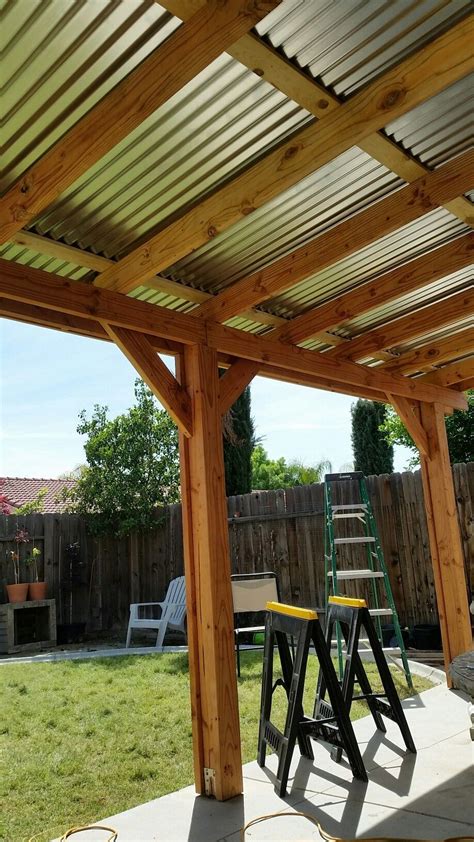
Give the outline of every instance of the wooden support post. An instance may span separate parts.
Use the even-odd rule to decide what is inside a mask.
[[[241,794],[243,785],[241,760],[239,720],[234,648],[234,630],[226,501],[217,355],[216,351],[202,345],[195,345],[185,349],[177,367],[180,383],[187,388],[193,406],[193,434],[188,439],[180,432],[181,479],[188,619],[189,662],[191,682],[195,782],[197,792],[213,795],[220,801]]]
[[[428,439],[430,456],[420,454],[425,504],[444,654],[446,669],[456,656],[472,648],[472,637],[463,551],[457,515],[457,510],[447,440],[443,407],[439,404],[420,403],[419,419]]]

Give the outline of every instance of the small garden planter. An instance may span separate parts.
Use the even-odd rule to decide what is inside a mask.
[[[47,592],[48,586],[46,582],[35,581],[29,584],[28,589],[28,596],[30,600],[43,600],[47,598]]]
[[[8,597],[10,603],[21,603],[27,601],[28,587],[28,583],[16,583],[6,585]]]

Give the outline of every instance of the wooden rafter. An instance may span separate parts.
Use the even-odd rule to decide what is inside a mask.
[[[463,356],[474,353],[474,328],[467,328],[445,338],[429,341],[408,352],[402,354],[394,361],[383,363],[377,369],[396,373],[410,374],[427,368],[432,365],[438,365]],[[413,382],[421,383],[420,378]]]
[[[319,118],[341,106],[341,100],[270,45],[253,33],[247,33],[227,51],[233,57],[252,71],[275,87],[310,113]],[[421,177],[430,170],[415,159],[384,134],[377,132],[358,143],[360,148],[409,183]],[[165,7],[173,14],[185,20],[203,4],[204,0],[160,0],[160,4]],[[463,195],[443,204],[445,208],[465,222],[472,218],[472,205]]]
[[[120,261],[113,271],[107,270],[97,281],[98,285],[125,292],[143,283],[161,270],[215,237],[218,233],[264,204],[367,136],[467,74],[474,66],[472,50],[473,20],[469,19],[458,24],[372,83],[346,103],[314,124],[307,127],[166,227]],[[440,69],[436,74],[431,71],[434,66]]]
[[[381,306],[405,294],[425,286],[463,268],[472,262],[474,255],[474,234],[469,233],[382,275],[359,284],[354,288],[340,294],[287,323],[285,331],[280,331],[280,339],[297,343],[315,335],[320,331],[332,328],[371,310],[375,306]],[[275,330],[272,336],[278,335]]]
[[[0,242],[7,242],[13,234],[33,219],[75,181],[157,109],[254,25],[282,0],[252,3],[247,0],[210,0],[168,38],[165,42],[114,88],[12,186],[0,202]]]
[[[410,185],[379,201],[327,231],[315,239],[266,267],[238,281],[199,308],[197,315],[223,322],[239,313],[243,309],[259,304],[334,263],[358,251],[378,239],[419,218],[439,206],[441,199],[465,189],[466,181],[472,180],[474,169],[474,151],[469,151]],[[310,311],[277,329],[275,333],[282,341],[296,343],[316,332]]]
[[[451,386],[474,377],[474,356],[464,360],[446,365],[440,369],[421,376],[420,380],[436,385],[447,386]]]
[[[381,350],[392,348],[400,343],[414,339],[442,327],[449,325],[474,314],[474,288],[470,288],[423,307],[398,318],[379,328],[371,330],[344,344],[328,352],[331,357],[356,361],[369,358]]]
[[[186,344],[204,344],[230,356],[267,364],[305,374],[318,374],[336,382],[412,397],[415,389],[418,398],[429,401],[439,400],[449,406],[465,409],[466,403],[462,396],[449,389],[425,385],[414,386],[413,381],[349,362],[331,359],[326,355],[289,346],[283,346],[280,342],[253,335],[215,323],[200,321],[191,316],[135,300],[128,297],[79,282],[53,276],[43,271],[0,260],[0,297],[63,312],[79,318],[95,319],[101,322]]]
[[[185,389],[181,386],[165,364],[157,354],[149,340],[142,334],[122,328],[113,326],[104,321],[103,327],[112,340],[127,358],[150,389],[166,409],[181,431],[188,437],[192,435],[192,411],[190,399]]]
[[[259,370],[261,364],[251,361],[243,359],[235,361],[220,379],[219,384],[219,405],[221,414],[224,415],[232,406],[243,391],[253,379]]]

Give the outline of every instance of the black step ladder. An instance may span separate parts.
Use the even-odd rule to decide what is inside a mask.
[[[384,654],[365,600],[342,597],[329,597],[326,629],[326,644],[329,652],[336,623],[341,628],[347,649],[342,682],[342,693],[349,715],[353,701],[360,700],[366,701],[378,730],[385,732],[386,730],[382,715],[396,722],[399,727],[408,752],[416,753],[414,742]],[[374,692],[372,688],[358,651],[359,641],[362,628],[367,636],[382,683],[383,692]],[[326,701],[326,682],[324,672],[319,673],[314,715],[316,719],[331,716],[333,704]],[[336,761],[340,760],[341,752],[339,747],[335,747],[331,754]],[[354,688],[357,680],[361,692],[354,694]]]
[[[309,737],[327,742],[338,750],[337,759],[345,751],[354,776],[367,782],[367,775],[349,716],[349,710],[344,699],[316,611],[270,602],[267,604],[258,748],[258,764],[264,768],[267,744],[279,757],[275,791],[281,797],[285,796],[290,767],[296,741],[303,756],[315,760]],[[327,717],[319,715],[317,719],[305,716],[303,709],[303,696],[309,647],[312,641],[320,664],[320,675],[324,676],[324,688],[330,698],[331,712]],[[288,709],[283,733],[271,721],[271,714],[273,693],[278,685],[284,686],[288,701]],[[280,658],[282,677],[273,684],[273,655],[276,643]],[[288,636],[293,636],[295,644],[295,655],[293,660],[290,651]]]
[[[408,687],[413,690],[412,678],[389,577],[368,492],[365,478],[362,472],[346,472],[325,475],[324,513],[325,527],[325,585],[326,605],[330,594],[340,595],[339,586],[341,582],[369,580],[372,604],[368,611],[375,619],[378,638],[385,653],[390,656],[400,655]],[[365,551],[366,567],[358,569],[348,566],[343,547],[358,547]],[[383,647],[382,628],[380,618],[384,616],[391,617],[398,647]],[[333,486],[335,482],[348,484],[356,499],[352,503],[334,503]],[[340,535],[336,527],[350,520],[360,525],[361,535]],[[339,667],[339,678],[343,673],[343,642],[339,628],[336,625],[336,638]],[[380,607],[378,581],[384,591],[388,607]]]

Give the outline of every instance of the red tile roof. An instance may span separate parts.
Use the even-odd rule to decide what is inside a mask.
[[[77,480],[63,479],[27,478],[9,477],[1,478],[1,493],[5,495],[13,510],[25,503],[33,501],[42,489],[47,488],[47,492],[43,500],[42,509],[43,513],[59,513],[65,510],[64,502],[57,502],[57,499],[65,488],[72,488]]]

